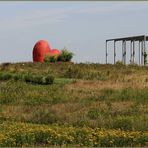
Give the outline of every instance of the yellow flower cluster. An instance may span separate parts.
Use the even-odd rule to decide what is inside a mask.
[[[106,147],[113,146],[148,146],[148,132],[136,131],[123,131],[119,129],[117,130],[102,129],[98,128],[93,129],[88,127],[80,128],[73,127],[55,126],[40,125],[27,123],[9,122],[4,122],[0,124],[0,147],[9,146],[62,146],[94,146],[102,146]]]

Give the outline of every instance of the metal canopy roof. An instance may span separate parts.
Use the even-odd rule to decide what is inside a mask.
[[[135,36],[129,37],[120,38],[110,39],[106,40],[106,42],[111,41],[143,41],[145,37],[146,41],[148,41],[148,36],[142,35],[139,36]]]

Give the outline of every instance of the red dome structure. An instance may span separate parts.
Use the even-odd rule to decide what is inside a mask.
[[[39,40],[35,45],[33,49],[33,61],[36,62],[43,62],[44,60],[44,56],[50,52],[51,51],[51,47],[50,46],[46,40]]]
[[[61,54],[60,50],[56,49],[53,49],[50,51],[50,55],[57,55]]]

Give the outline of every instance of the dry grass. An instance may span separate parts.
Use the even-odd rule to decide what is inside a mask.
[[[124,123],[129,122],[130,126],[130,130],[148,130],[148,114],[147,116],[148,108],[148,102],[147,104],[148,96],[148,78],[147,74],[148,68],[140,67],[129,67],[114,65],[87,64],[59,63],[54,64],[26,63],[18,63],[16,64],[9,64],[6,66],[0,66],[1,71],[4,71],[18,73],[26,73],[26,72],[45,75],[49,73],[53,74],[56,78],[57,81],[51,86],[44,86],[28,84],[23,82],[5,81],[0,81],[0,120],[11,120],[43,124],[53,124],[81,126],[112,128],[123,126],[128,126]]]

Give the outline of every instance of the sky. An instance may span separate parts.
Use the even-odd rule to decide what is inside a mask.
[[[52,48],[61,49],[66,48],[74,53],[73,62],[86,62],[101,63],[105,63],[105,41],[106,39],[139,35],[148,35],[148,2],[132,2],[128,1],[124,2],[110,1],[106,2],[86,1],[77,2],[77,1],[70,2],[66,1],[55,1],[57,2],[49,1],[28,2],[22,1],[5,1],[7,2],[1,1],[0,4],[0,63],[9,62],[23,62],[32,61],[32,51],[35,44],[38,40],[44,39],[48,41]],[[108,59],[111,64],[113,61],[113,47],[111,42],[109,45],[109,53]],[[121,60],[121,50],[120,43],[117,43],[117,60]]]

